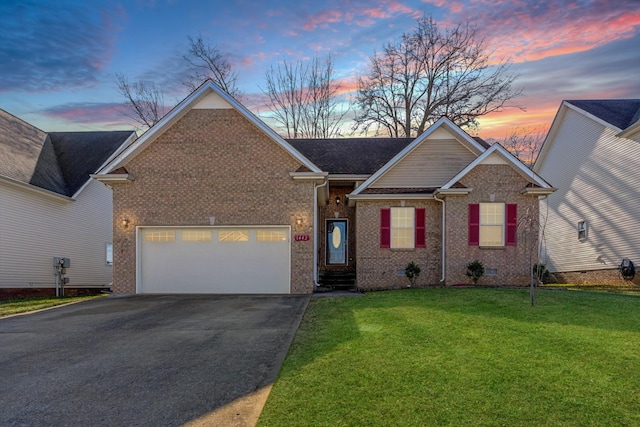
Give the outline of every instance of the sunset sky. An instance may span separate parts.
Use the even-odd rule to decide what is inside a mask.
[[[370,54],[415,28],[417,18],[430,13],[442,27],[468,21],[476,24],[495,52],[495,58],[509,58],[514,64],[512,70],[520,76],[516,83],[525,93],[514,102],[527,110],[512,109],[484,117],[477,134],[484,138],[502,138],[514,128],[549,127],[562,99],[640,98],[640,0],[576,0],[570,1],[498,0],[380,0],[268,1],[228,0],[121,0],[39,0],[27,1],[5,0],[0,3],[0,108],[46,131],[132,129],[133,122],[117,110],[122,101],[115,84],[115,73],[122,73],[132,80],[152,81],[165,92],[165,103],[173,105],[189,93],[183,85],[186,64],[182,57],[188,49],[188,36],[201,36],[228,54],[239,75],[240,88],[245,94],[245,104],[255,113],[265,112],[260,102],[266,69],[284,59],[293,60],[333,54],[336,65],[336,77],[346,87],[353,87],[356,78],[365,73]]]

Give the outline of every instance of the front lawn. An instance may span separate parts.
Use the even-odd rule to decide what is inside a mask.
[[[530,306],[528,289],[444,289],[415,289],[370,293],[363,297],[312,299],[284,364],[259,421],[258,426],[399,426],[464,425],[537,426],[640,425],[640,296],[553,290],[538,290],[536,308]]]
[[[99,295],[94,295],[70,297],[32,297],[15,299],[0,301],[0,317],[39,310],[69,303],[82,301],[99,297],[104,294]]]

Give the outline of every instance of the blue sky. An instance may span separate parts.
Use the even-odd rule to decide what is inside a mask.
[[[182,57],[188,49],[188,36],[201,36],[228,54],[237,71],[247,106],[257,113],[265,110],[260,101],[265,69],[285,59],[303,59],[331,54],[335,57],[337,77],[346,88],[353,87],[356,78],[365,73],[369,56],[388,42],[411,30],[420,16],[430,14],[444,27],[469,20],[476,24],[495,52],[495,58],[508,57],[514,62],[513,71],[521,75],[516,84],[524,89],[524,95],[515,101],[527,111],[516,109],[490,115],[480,121],[479,136],[499,138],[515,128],[549,126],[562,99],[640,98],[640,2],[636,0],[603,1],[579,0],[568,1],[420,0],[230,1],[169,0],[93,1],[56,0],[24,1],[3,0],[0,5],[0,107],[46,131],[77,130],[132,129],[133,122],[117,110],[121,100],[115,81],[115,73],[123,73],[131,79],[152,81],[164,90],[166,103],[173,105],[189,93],[183,85],[186,64]]]

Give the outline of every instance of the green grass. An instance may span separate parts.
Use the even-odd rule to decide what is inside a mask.
[[[528,289],[446,289],[417,289],[369,293],[365,297],[312,299],[259,421],[258,426],[430,426],[437,425],[466,426],[539,426],[640,425],[640,296],[555,290],[537,290],[536,307],[531,308]]]
[[[91,295],[89,296],[65,297],[34,297],[15,299],[0,301],[0,317],[33,311],[56,306],[59,305],[82,301],[99,297],[102,295]]]

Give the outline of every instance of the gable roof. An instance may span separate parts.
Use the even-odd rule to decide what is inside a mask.
[[[291,139],[287,139],[288,142],[324,171],[333,174],[364,175],[371,175],[381,168],[395,156],[413,142],[416,138],[369,137],[365,138]],[[472,138],[484,148],[489,148],[489,144],[477,136]]]
[[[73,197],[90,180],[90,174],[97,170],[129,139],[135,137],[135,132],[131,131],[67,132],[57,132],[47,133],[0,109],[0,177],[16,182],[40,188],[67,197]]]
[[[101,169],[95,178],[100,180],[105,175],[123,166],[143,150],[186,114],[190,110],[212,93],[219,97],[219,102],[236,110],[249,121],[300,162],[312,173],[323,173],[319,168],[273,130],[258,118],[239,102],[223,90],[211,80],[206,80],[203,84],[184,99],[159,121],[134,142],[124,149],[120,154]]]
[[[567,100],[563,101],[557,111],[550,128],[544,140],[533,166],[533,170],[539,171],[568,111],[574,111],[587,117],[599,123],[603,126],[610,128],[617,132],[617,137],[627,138],[632,136],[640,131],[640,99],[610,99],[608,100]]]
[[[640,99],[608,99],[606,100],[567,100],[565,102],[573,105],[614,126],[620,130],[623,130],[640,120]]]
[[[463,142],[478,154],[482,153],[486,150],[487,143],[480,139],[476,140],[469,135],[448,119],[446,117],[442,117],[391,159],[385,165],[379,169],[354,191],[350,195],[356,196],[365,192],[369,186],[405,157],[438,129],[442,127],[446,129],[459,140]]]

